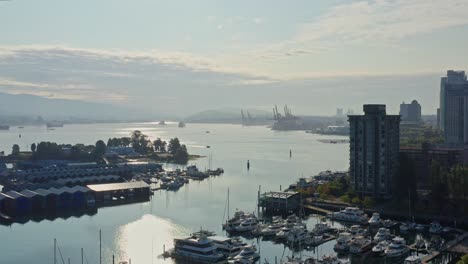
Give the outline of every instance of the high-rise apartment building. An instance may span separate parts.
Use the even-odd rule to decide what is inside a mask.
[[[446,77],[441,77],[440,100],[440,129],[443,130],[446,144],[455,145],[463,145],[468,143],[468,84],[467,77],[464,71],[457,71],[449,70]]]
[[[422,121],[421,112],[421,105],[415,100],[413,100],[410,104],[406,104],[404,101],[400,106],[400,112],[401,120],[404,121],[409,122],[413,122],[417,123]]]
[[[350,173],[352,186],[358,194],[378,198],[390,198],[394,189],[395,178],[398,172],[399,136],[400,115],[386,115],[386,105],[363,105],[365,115],[349,115],[350,133]]]

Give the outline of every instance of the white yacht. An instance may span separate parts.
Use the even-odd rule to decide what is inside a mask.
[[[277,233],[276,234],[276,238],[281,239],[286,239],[289,234],[293,229],[293,227],[289,226],[285,226]]]
[[[192,236],[188,238],[182,239],[174,239],[174,244],[175,246],[173,254],[175,258],[197,263],[212,263],[221,260],[226,257],[222,254],[217,252],[217,248],[213,241],[202,235],[203,236]]]
[[[309,239],[310,239],[310,235],[305,228],[299,227],[297,227],[292,230],[287,237],[287,241],[290,243],[294,243],[303,242]]]
[[[255,262],[260,258],[260,256],[256,251],[256,250],[255,246],[251,245],[247,245],[249,246],[245,246],[241,252],[236,256],[232,259],[235,260],[240,260],[238,261],[245,260],[249,260]]]
[[[315,234],[320,235],[325,233],[331,230],[330,226],[325,222],[320,222],[322,223],[317,223],[312,231]]]
[[[211,236],[207,238],[211,240],[212,240],[217,249],[218,252],[222,254],[227,258],[236,256],[240,253],[246,244],[236,238],[230,238],[219,236]]]
[[[382,221],[380,217],[380,214],[378,213],[373,213],[372,217],[368,220],[369,225],[374,226],[379,225],[383,222]]]
[[[378,241],[377,245],[372,248],[372,251],[373,255],[378,256],[383,256],[385,255],[385,251],[388,247],[391,244],[388,241],[384,240],[379,242]]]
[[[350,233],[354,236],[363,236],[367,235],[368,231],[360,226],[361,225],[352,225],[349,230]]]
[[[253,217],[250,217],[242,221],[240,225],[234,227],[234,230],[238,232],[246,232],[254,230],[257,226],[258,224],[257,219]]]
[[[438,234],[442,233],[443,228],[440,224],[439,222],[435,221],[434,221],[430,224],[429,228],[429,232],[433,234]]]
[[[256,219],[256,217],[254,214],[250,213],[246,213],[243,211],[237,210],[232,218],[228,220],[224,225],[223,223],[223,229],[227,231],[228,232],[236,231],[236,227],[237,227],[245,220],[249,218],[253,218]]]
[[[269,225],[265,228],[261,230],[261,235],[266,236],[273,236],[281,230],[283,226],[283,224],[279,223],[274,223],[270,225]]]
[[[372,248],[372,243],[371,239],[361,236],[360,236],[353,238],[350,244],[349,251],[350,253],[355,254],[361,254],[365,252],[366,252]]]
[[[402,223],[399,227],[400,232],[405,233],[409,231],[409,228],[407,224],[403,223]]]
[[[329,213],[327,216],[331,219],[336,220],[346,221],[353,222],[361,223],[363,224],[368,223],[368,217],[363,211],[358,208],[354,207],[348,207],[338,212]]]
[[[422,262],[421,258],[419,256],[413,255],[408,257],[404,260],[404,264],[421,264]]]
[[[406,255],[410,250],[406,243],[405,239],[401,237],[396,237],[392,239],[392,241],[388,247],[385,251],[386,256],[389,257],[400,257]]]
[[[425,227],[425,226],[421,224],[417,224],[415,227],[415,229],[417,232],[421,232],[424,231]]]
[[[379,229],[375,236],[374,235],[374,239],[377,243],[378,242],[385,240],[388,240],[391,236],[390,230],[386,228],[379,228]]]
[[[334,246],[334,250],[338,252],[347,252],[349,249],[352,237],[352,236],[350,233],[346,232],[340,234],[336,241],[336,243]]]

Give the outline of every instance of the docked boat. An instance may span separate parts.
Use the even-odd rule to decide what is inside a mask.
[[[387,228],[391,228],[397,224],[398,223],[389,219],[385,219],[387,220],[383,220],[382,223],[383,227]]]
[[[425,227],[425,226],[421,224],[417,224],[415,227],[415,229],[417,232],[421,232],[424,231]]]
[[[301,219],[295,215],[294,214],[289,216],[288,216],[286,220],[287,224],[291,224],[300,223],[301,221]]]
[[[375,236],[374,235],[374,239],[376,242],[385,241],[383,240],[388,240],[391,236],[390,230],[385,228],[379,228],[379,229]]]
[[[232,260],[245,261],[250,261],[255,262],[259,260],[260,256],[256,251],[256,250],[255,246],[251,245],[247,245],[249,246],[245,246],[240,253],[236,256],[232,258]]]
[[[337,256],[323,256],[322,258],[311,263],[324,264],[342,264],[346,262],[344,262],[336,257]]]
[[[422,259],[418,256],[414,255],[410,256],[409,256],[404,260],[404,264],[420,264],[422,263]]]
[[[383,256],[385,255],[385,251],[388,247],[389,246],[389,242],[385,240],[378,242],[377,245],[372,248],[372,254],[376,256]]]
[[[183,239],[174,239],[174,244],[175,246],[173,254],[174,258],[196,263],[213,263],[221,260],[226,257],[222,254],[217,252],[217,248],[213,241],[203,234],[201,235],[192,235],[191,237]]]
[[[257,227],[258,223],[256,218],[254,217],[248,217],[240,223],[240,225],[235,226],[234,229],[235,231],[240,232],[246,232],[254,230]]]
[[[372,243],[371,239],[361,236],[357,237],[356,237],[351,241],[349,249],[349,252],[353,254],[362,254],[368,251],[372,248]]]
[[[430,224],[429,228],[429,232],[433,234],[441,234],[443,230],[443,228],[440,224],[439,222],[435,221],[434,221]]]
[[[297,227],[299,228],[295,228],[291,231],[287,237],[287,241],[290,243],[296,243],[303,242],[310,239],[311,237],[307,230],[306,229],[302,227]]]
[[[246,245],[247,244],[239,240],[241,239],[223,237],[221,236],[211,236],[207,238],[211,240],[212,240],[217,249],[218,252],[222,254],[227,258],[234,257],[238,255]]]
[[[358,225],[354,225],[350,227],[349,232],[354,236],[363,236],[367,235],[368,231],[360,226]]]
[[[266,236],[273,236],[281,230],[283,226],[283,224],[279,223],[272,223],[265,228],[261,230],[261,235]]]
[[[368,220],[369,225],[374,226],[380,225],[382,222],[381,217],[380,219],[380,214],[378,213],[373,213],[372,217]]]
[[[254,215],[250,213],[245,213],[244,211],[238,210],[234,213],[234,216],[228,220],[224,225],[223,223],[223,229],[227,231],[228,232],[235,231],[236,227],[237,227],[245,220],[249,218],[255,218],[255,215]]]
[[[389,257],[401,257],[407,254],[410,250],[406,243],[405,239],[401,237],[396,237],[392,239],[392,241],[388,247],[385,251],[386,256]]]
[[[288,225],[283,227],[282,227],[280,231],[277,233],[276,234],[276,238],[281,239],[286,239],[287,237],[293,229],[294,228]]]
[[[409,231],[409,226],[407,224],[403,223],[399,226],[400,232],[405,233]]]
[[[334,246],[334,250],[338,252],[347,252],[349,249],[352,237],[352,236],[350,233],[346,232],[340,234],[336,241],[336,243]]]
[[[338,212],[329,213],[327,216],[331,219],[335,220],[353,222],[365,224],[368,223],[368,218],[366,214],[363,211],[356,207],[348,207]]]
[[[330,231],[331,230],[330,226],[326,223],[324,222],[320,222],[322,223],[317,223],[312,231],[312,233],[316,234],[317,235],[321,235],[325,233]]]

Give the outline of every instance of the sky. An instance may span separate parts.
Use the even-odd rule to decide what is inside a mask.
[[[167,0],[85,0],[75,1],[53,0],[0,0],[0,92],[15,94],[32,94],[50,98],[62,98],[129,106],[137,105],[151,111],[168,111],[183,115],[188,115],[201,110],[225,107],[247,107],[268,110],[275,104],[289,104],[293,111],[304,114],[332,115],[336,107],[351,108],[358,112],[364,103],[386,103],[390,112],[397,112],[399,103],[416,99],[421,102],[424,114],[434,114],[438,105],[439,78],[449,69],[468,70],[467,50],[468,38],[468,0],[374,0],[370,1],[348,0],[301,0],[291,1],[267,0],[247,1],[207,0],[193,1]]]

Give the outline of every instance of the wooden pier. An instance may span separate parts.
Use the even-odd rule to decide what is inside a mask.
[[[448,251],[448,252],[452,252],[463,253],[463,252],[468,253],[468,233],[461,230],[459,231],[463,233],[453,240],[449,241],[440,251],[433,251],[422,259],[422,263],[429,263],[436,258],[442,253]]]

